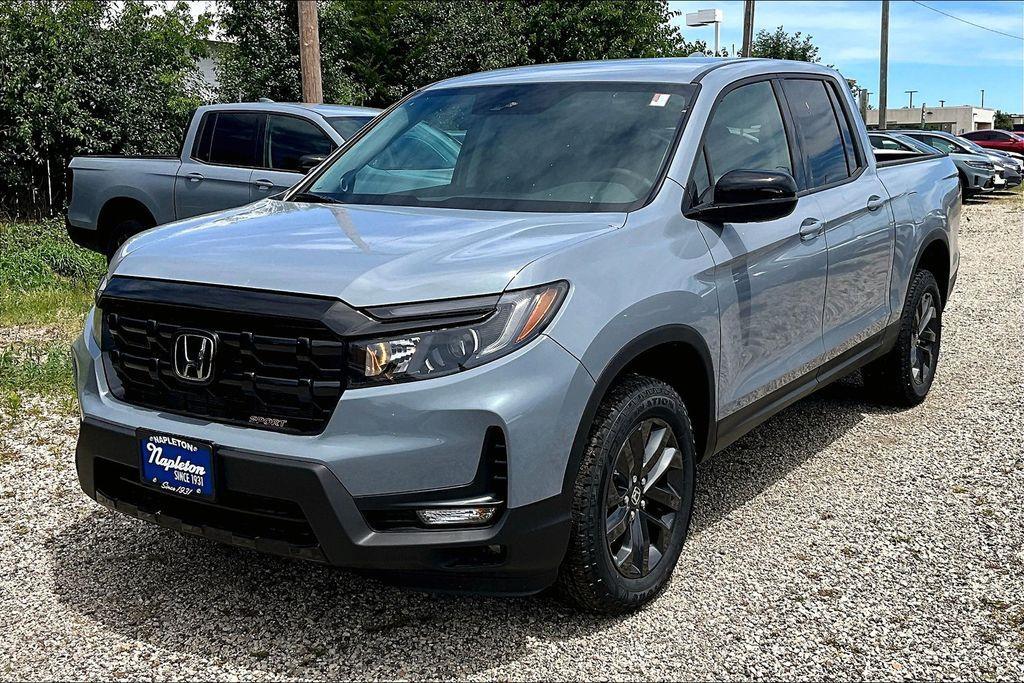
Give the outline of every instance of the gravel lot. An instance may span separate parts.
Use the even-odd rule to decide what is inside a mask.
[[[881,410],[864,401],[856,378],[844,381],[784,412],[701,468],[694,526],[668,593],[641,614],[605,620],[576,613],[546,597],[512,600],[427,595],[403,591],[339,571],[230,549],[143,524],[104,510],[80,494],[72,458],[77,417],[60,412],[57,400],[27,400],[20,415],[0,417],[0,678],[62,679],[73,678],[405,678],[544,679],[559,678],[1024,679],[1024,405],[1022,375],[1022,200],[1016,195],[974,201],[964,209],[961,277],[946,315],[939,375],[926,404],[910,411]]]

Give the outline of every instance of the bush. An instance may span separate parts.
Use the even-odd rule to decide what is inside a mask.
[[[202,88],[196,59],[204,53],[210,18],[193,19],[185,2],[160,13],[142,0],[127,0],[121,5],[94,0],[6,0],[0,3],[0,217],[29,218],[55,215],[64,209],[64,172],[73,155],[105,153],[175,153],[192,110],[208,97]]]

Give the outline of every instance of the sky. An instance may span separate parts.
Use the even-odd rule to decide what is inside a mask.
[[[981,106],[981,89],[985,89],[985,106],[1013,113],[1024,113],[1024,41],[967,25],[908,0],[892,0],[890,10],[888,107],[906,107],[910,98],[904,91],[914,89],[915,108],[923,103],[932,106],[969,104]],[[881,0],[756,0],[755,31],[783,26],[790,33],[798,31],[812,36],[824,64],[830,64],[871,92],[870,103],[877,107],[878,90]],[[1018,36],[1024,35],[1024,0],[924,0],[924,4],[972,22]],[[706,40],[710,48],[714,37],[713,27],[698,28],[685,26],[685,13],[714,7],[722,10],[721,45],[729,47],[742,43],[743,0],[669,0],[670,9],[683,13],[674,20],[688,40]],[[211,9],[211,3],[207,0],[193,2],[193,13]]]
[[[904,91],[914,89],[914,105],[938,106],[943,99],[947,106],[981,103],[981,89],[985,90],[984,106],[1014,113],[1024,113],[1024,40],[1005,36],[959,22],[908,0],[893,0],[890,5],[888,108],[907,107],[909,97]],[[757,0],[755,7],[755,31],[783,26],[786,31],[811,35],[820,52],[821,61],[838,69],[843,75],[868,88],[872,106],[878,105],[881,1],[877,0],[843,1],[809,1]],[[1024,32],[1024,1],[958,1],[924,0],[924,4],[978,24],[1020,37]],[[670,8],[683,14],[701,9],[722,9],[721,46],[731,49],[734,42],[739,49],[742,41],[743,1],[669,1]],[[687,40],[705,40],[711,48],[714,38],[714,27],[686,27],[684,15],[674,20]]]

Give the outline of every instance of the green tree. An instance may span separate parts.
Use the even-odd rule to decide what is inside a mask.
[[[624,58],[685,56],[695,51],[706,52],[704,43],[689,43],[684,40],[678,28],[669,22],[679,13],[670,11],[666,0],[647,0],[643,2],[621,2],[614,0],[586,0],[578,2],[559,0],[521,0],[517,3],[525,10],[529,63],[541,63]]]
[[[529,62],[524,31],[523,13],[518,3],[501,1],[490,3],[462,2],[458,0],[442,0],[427,2],[404,2],[400,0],[336,0],[336,4],[346,4],[349,14],[348,60],[353,77],[366,91],[368,104],[384,107],[414,89],[439,80],[467,73],[522,64]]]
[[[186,3],[179,3],[160,13],[140,0],[128,0],[119,6],[94,0],[8,0],[0,4],[0,213],[15,217],[47,215],[61,211],[64,201],[64,170],[73,155],[93,153],[175,153],[191,110],[206,98],[196,60],[203,54],[211,19],[204,17],[194,20]]]
[[[763,29],[758,31],[752,43],[752,56],[763,58],[781,59],[814,62],[820,62],[819,48],[812,43],[812,36],[804,36],[798,31],[793,34],[787,33],[781,25],[773,33]]]
[[[1012,130],[1013,126],[1013,121],[1011,115],[1000,110],[996,110],[993,123],[993,128],[1004,130]]]
[[[254,101],[264,97],[277,101],[301,101],[301,85],[297,6],[294,0],[218,0],[215,12],[220,29],[227,42],[217,63],[217,73],[220,86],[218,97],[221,101]],[[346,56],[348,49],[349,8],[346,3],[321,1],[319,25],[321,43],[322,75],[325,101],[337,103],[353,103],[364,96],[348,75]]]
[[[675,56],[706,50],[704,43],[688,43],[671,23],[676,13],[670,11],[665,0],[622,2],[611,0],[492,0],[488,2],[466,2],[462,0],[319,0],[325,100],[333,102],[386,106],[412,90],[435,81],[471,72],[534,63],[634,57]],[[220,72],[222,98],[231,100],[267,97],[277,100],[297,100],[300,95],[297,19],[294,3],[289,0],[268,0],[255,4],[242,0],[219,0],[217,13],[229,45]]]

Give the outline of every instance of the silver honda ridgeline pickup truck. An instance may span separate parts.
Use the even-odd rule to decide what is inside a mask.
[[[859,368],[878,400],[909,407],[923,401],[936,374],[943,310],[957,273],[960,190],[954,163],[940,152],[877,163],[845,81],[830,68],[795,62],[688,58],[551,65],[495,71],[448,80],[415,92],[379,117],[288,192],[247,206],[159,227],[128,240],[115,255],[74,352],[82,419],[76,457],[81,487],[101,504],[133,517],[226,543],[372,572],[425,588],[511,594],[536,592],[553,585],[583,608],[612,613],[634,609],[658,595],[672,574],[690,523],[697,464],[794,401]]]

